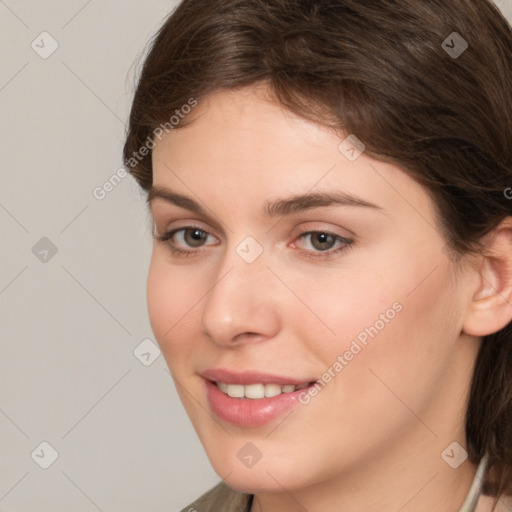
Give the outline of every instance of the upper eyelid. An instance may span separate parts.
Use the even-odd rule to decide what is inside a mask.
[[[213,218],[208,216],[204,217],[200,216],[206,220],[192,220],[184,221],[194,224],[203,224],[212,226],[215,230],[223,235],[225,234],[225,228],[229,231],[231,231],[228,226],[223,225],[222,223],[217,221]],[[149,205],[149,211],[155,225],[159,223],[159,219],[167,217],[167,209],[163,209],[160,213],[156,207],[159,203],[164,201],[157,197],[156,200],[152,201]],[[199,227],[206,231],[211,232],[209,228]],[[190,226],[192,224],[188,224],[183,226],[183,228]],[[184,211],[188,210],[178,207],[178,209]],[[171,231],[171,229],[166,229],[165,232]],[[189,211],[188,211],[188,213],[194,213]]]

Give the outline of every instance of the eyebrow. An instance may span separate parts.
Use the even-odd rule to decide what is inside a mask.
[[[383,211],[381,207],[352,194],[341,191],[333,192],[312,192],[304,194],[292,196],[288,198],[278,199],[266,202],[263,208],[263,215],[270,218],[280,216],[285,216],[315,208],[337,205],[345,206],[370,208]],[[179,207],[186,209],[203,216],[209,216],[204,208],[197,202],[191,198],[173,191],[165,187],[157,186],[152,186],[148,192],[147,203],[151,204],[155,199],[160,198]]]

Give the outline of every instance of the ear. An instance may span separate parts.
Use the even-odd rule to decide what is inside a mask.
[[[468,308],[462,330],[467,334],[480,337],[498,332],[512,321],[512,217],[506,217],[492,232],[485,236],[483,242],[486,248],[478,271],[479,285],[475,291]]]

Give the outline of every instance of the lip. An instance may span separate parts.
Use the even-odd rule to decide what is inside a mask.
[[[207,399],[214,414],[220,419],[232,424],[244,427],[257,427],[270,423],[283,415],[297,405],[301,393],[306,392],[317,380],[309,379],[299,380],[292,378],[254,372],[235,373],[224,369],[206,370],[202,373]],[[300,385],[305,382],[313,382],[308,387],[288,393],[282,393],[278,396],[259,399],[233,398],[222,392],[213,381],[229,384],[251,384],[258,383],[267,384],[274,383],[283,385],[288,384]]]
[[[266,384],[271,384],[273,383],[283,385],[289,384],[298,385],[308,382],[314,382],[318,380],[315,378],[309,378],[299,379],[292,377],[288,377],[265,373],[266,374],[253,371],[237,372],[233,372],[227,369],[218,368],[216,369],[209,369],[199,374],[205,379],[211,381],[220,382],[228,384],[241,384],[246,385],[259,383]]]

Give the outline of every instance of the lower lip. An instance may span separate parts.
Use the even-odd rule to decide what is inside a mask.
[[[261,399],[233,398],[224,393],[213,383],[205,379],[207,397],[212,410],[217,416],[223,420],[236,425],[244,427],[255,427],[267,424],[276,419],[297,405],[300,393],[307,392],[313,384],[302,389],[287,393],[282,393],[274,397],[263,398]]]

